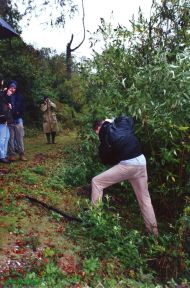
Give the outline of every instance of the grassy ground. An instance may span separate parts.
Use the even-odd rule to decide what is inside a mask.
[[[2,204],[0,212],[0,235],[1,239],[0,262],[0,279],[2,284],[7,279],[14,278],[20,274],[24,275],[29,271],[33,271],[35,264],[38,274],[43,267],[43,265],[49,261],[49,257],[55,254],[59,255],[63,262],[65,261],[65,270],[70,269],[74,271],[76,268],[75,257],[71,255],[73,254],[74,247],[71,239],[64,238],[64,231],[66,223],[63,217],[39,206],[31,203],[26,199],[20,197],[21,193],[33,196],[70,214],[76,214],[78,207],[76,207],[76,193],[71,189],[64,189],[61,184],[51,182],[54,169],[64,162],[64,147],[70,145],[75,142],[75,136],[73,132],[66,135],[58,135],[56,145],[47,145],[44,136],[35,134],[31,137],[25,139],[25,148],[28,161],[26,162],[17,161],[6,166],[1,163],[0,170],[0,196]],[[60,256],[60,253],[66,257]]]
[[[121,186],[109,189],[104,193],[111,195],[110,205],[102,210],[86,210],[90,196],[90,185],[73,188],[65,184],[63,175],[69,164],[68,149],[77,143],[76,132],[68,131],[60,134],[55,145],[47,145],[43,134],[38,134],[34,131],[30,131],[30,137],[26,135],[25,143],[27,162],[17,161],[8,165],[0,164],[0,199],[1,203],[0,212],[0,287],[30,287],[103,288],[130,288],[177,287],[171,280],[169,284],[158,284],[163,277],[165,282],[178,275],[184,268],[185,263],[183,253],[177,251],[175,237],[168,234],[162,238],[160,243],[146,236],[142,236],[144,225],[133,193],[129,193],[126,199],[126,187],[122,190]],[[78,217],[83,214],[83,223],[68,220],[57,213],[51,211],[27,199],[23,195],[32,196],[69,214]],[[182,284],[181,288],[190,287]],[[72,163],[74,167],[80,163]]]

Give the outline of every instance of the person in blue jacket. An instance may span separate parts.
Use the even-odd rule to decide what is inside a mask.
[[[134,132],[133,121],[132,117],[120,116],[111,121],[109,119],[97,121],[94,124],[93,129],[99,137],[100,142],[99,153],[100,158],[103,164],[112,165],[112,167],[104,172],[96,176],[92,180],[92,188],[91,201],[94,206],[102,200],[103,193],[103,189],[117,183],[128,180],[132,186],[134,191],[142,213],[147,231],[158,237],[157,223],[148,188],[148,181],[146,163],[145,157],[142,153],[140,144]]]

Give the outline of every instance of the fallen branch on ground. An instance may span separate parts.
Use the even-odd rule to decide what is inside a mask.
[[[23,194],[21,194],[17,197],[21,198],[25,198],[29,200],[33,203],[35,203],[39,204],[45,208],[47,209],[55,212],[66,218],[67,220],[72,221],[82,222],[83,221],[79,218],[69,215],[62,211],[50,205],[45,203],[42,201],[35,198],[34,197]]]

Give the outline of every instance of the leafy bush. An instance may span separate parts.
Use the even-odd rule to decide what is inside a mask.
[[[189,206],[190,200],[188,196],[187,200],[187,204],[185,208],[184,209],[183,215],[181,217],[179,221],[180,222],[180,226],[179,230],[181,241],[182,248],[185,254],[186,253],[188,256],[188,260],[190,257],[190,249],[189,245],[190,237],[190,204]]]
[[[97,140],[95,135],[88,129],[88,133],[82,137],[81,137],[77,140],[79,141],[79,145],[74,146],[76,147],[69,148],[64,152],[66,152],[70,155],[68,159],[70,163],[66,169],[65,170],[63,175],[62,176],[64,179],[66,185],[76,186],[83,185],[90,182],[92,177],[98,172],[96,171],[102,171],[103,167],[98,160],[97,149]]]
[[[120,222],[120,218],[118,214],[109,213],[109,211],[105,211],[101,205],[97,208],[90,207],[87,211],[80,215],[84,223],[83,232],[85,236],[89,242],[88,249],[84,249],[83,253],[88,256],[93,255],[96,257],[107,259],[111,257],[115,257],[119,259],[124,266],[132,269],[136,269],[142,267],[145,263],[141,257],[138,250],[139,243],[140,239],[139,234],[136,230],[131,231],[127,230],[122,227]]]

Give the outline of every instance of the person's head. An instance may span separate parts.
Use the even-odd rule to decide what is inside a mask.
[[[11,80],[8,86],[8,91],[9,89],[12,93],[13,95],[16,91],[17,87],[17,81],[13,80]]]
[[[103,123],[107,122],[111,123],[115,120],[113,119],[115,118],[111,119],[105,118],[107,119],[99,120],[94,121],[93,125],[93,129],[98,136],[99,134],[99,132],[103,124]]]
[[[98,120],[94,121],[93,125],[93,129],[96,134],[98,135],[100,130],[102,126],[105,121],[106,120]]]
[[[44,102],[46,102],[50,99],[49,98],[48,96],[44,96]]]

